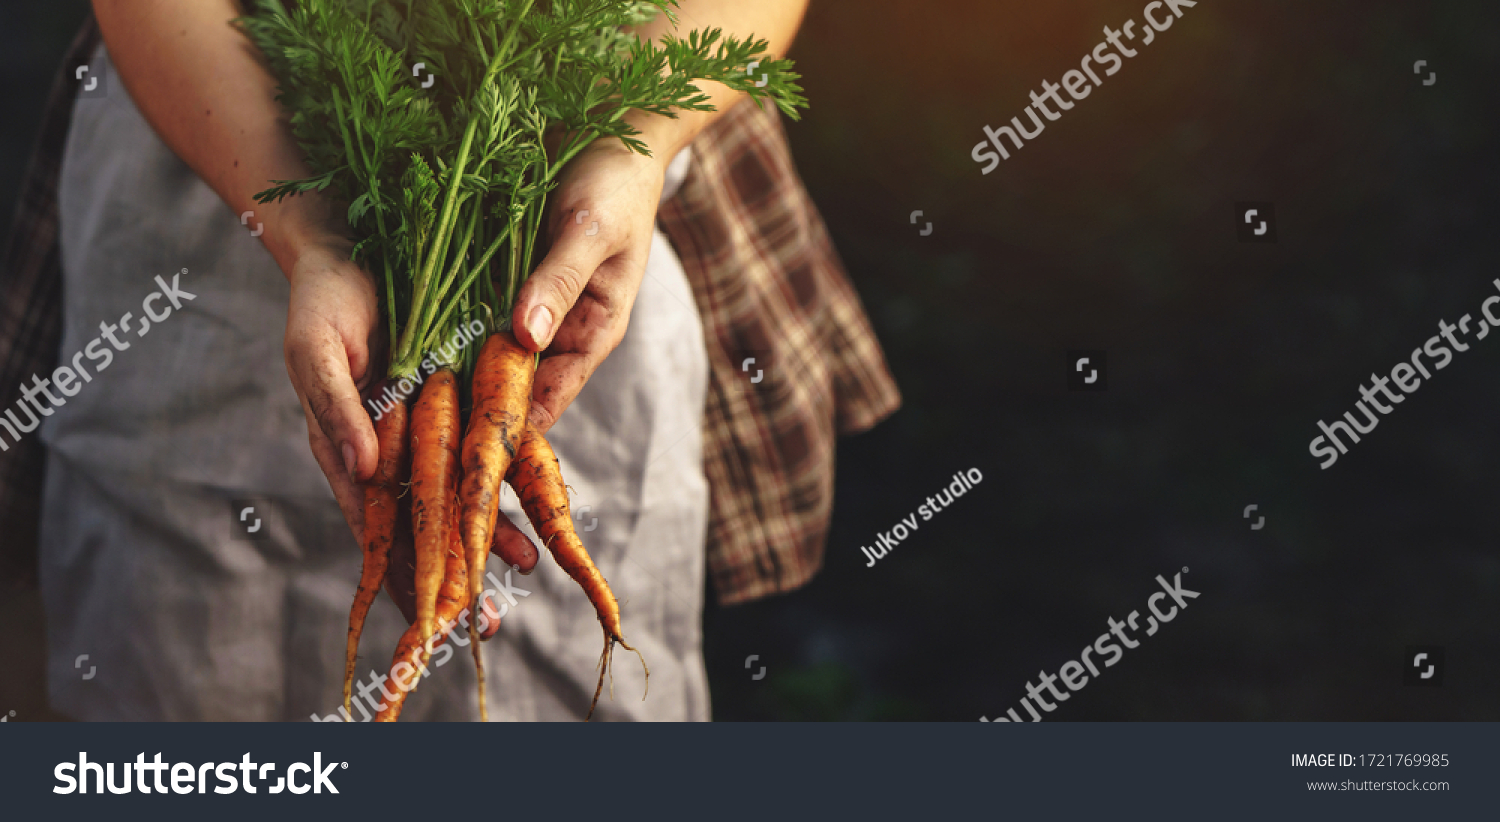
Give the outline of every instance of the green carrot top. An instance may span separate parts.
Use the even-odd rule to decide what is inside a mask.
[[[624,115],[634,110],[672,116],[679,110],[712,110],[696,80],[714,80],[757,98],[770,98],[791,118],[804,103],[790,60],[767,58],[765,40],[728,38],[718,29],[644,42],[626,29],[675,8],[676,0],[300,0],[291,10],[279,0],[261,0],[237,24],[262,52],[279,85],[279,97],[311,174],[306,179],[278,181],[256,196],[260,203],[315,190],[347,204],[347,220],[355,239],[353,256],[384,283],[381,305],[393,345],[388,377],[411,377],[435,344],[475,317],[492,329],[507,327],[518,287],[531,270],[546,201],[567,163],[596,139],[615,139],[642,155],[650,153]],[[754,76],[745,69],[758,60]]]

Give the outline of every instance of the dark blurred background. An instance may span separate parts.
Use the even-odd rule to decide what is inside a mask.
[[[1360,385],[1405,359],[1446,321],[1478,312],[1500,273],[1491,227],[1500,217],[1497,147],[1500,7],[1482,0],[1201,0],[1112,77],[987,177],[969,156],[984,127],[1007,124],[1045,79],[1057,82],[1103,39],[1102,28],[1140,19],[1144,0],[1052,0],[1046,3],[816,0],[794,53],[813,107],[790,131],[800,167],[873,318],[905,397],[905,408],[876,430],[842,443],[836,510],[824,571],[801,592],[706,614],[706,645],[717,720],[975,720],[1017,708],[1028,680],[1056,669],[1159,589],[1153,577],[1178,574],[1201,598],[1047,718],[1059,720],[1500,720],[1500,508],[1496,496],[1500,338],[1475,342],[1326,471],[1307,450],[1318,423],[1353,410]],[[10,204],[52,71],[87,3],[57,0],[0,8],[1,200]],[[33,599],[9,594],[0,612],[0,697],[41,713],[40,623]],[[984,480],[869,569],[861,550],[969,467]],[[1065,386],[1067,350],[1106,350],[1108,390],[1076,393]],[[1445,682],[1436,689],[1402,685],[1407,645],[1445,647]],[[1236,238],[1236,202],[1274,202],[1278,242],[1247,245]]]

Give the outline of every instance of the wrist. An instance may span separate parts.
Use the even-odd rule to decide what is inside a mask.
[[[643,142],[651,152],[651,159],[664,169],[680,151],[688,146],[708,123],[709,115],[703,112],[681,111],[676,118],[640,111],[632,111],[626,115],[626,121],[641,133],[636,137]]]
[[[344,219],[332,202],[316,192],[282,198],[280,202],[256,205],[254,220],[264,223],[263,242],[287,278],[291,280],[301,261],[309,255],[333,255],[346,260],[353,248]]]

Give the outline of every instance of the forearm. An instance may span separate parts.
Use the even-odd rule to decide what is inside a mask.
[[[752,37],[768,40],[770,57],[781,58],[790,47],[808,5],[808,0],[681,0],[678,25],[674,28],[664,15],[635,30],[643,38],[658,39],[666,34],[685,36],[689,31],[721,28],[726,35],[744,39]],[[681,112],[676,119],[634,111],[627,119],[642,132],[642,140],[651,148],[653,155],[665,163],[669,161],[705,128],[741,99],[745,95],[716,82],[699,82],[699,86],[710,98],[713,112]]]
[[[261,239],[285,273],[291,271],[299,252],[313,243],[339,242],[337,213],[322,197],[304,195],[277,203],[257,204],[252,195],[271,186],[268,181],[308,176],[275,95],[275,82],[259,61],[252,45],[229,22],[243,13],[236,0],[92,0],[112,60],[133,101],[166,145],[209,185],[235,214],[255,211],[254,222],[265,224]]]

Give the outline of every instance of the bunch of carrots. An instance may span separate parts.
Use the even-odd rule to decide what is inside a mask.
[[[398,644],[391,672],[400,694],[377,718],[394,721],[441,638],[466,611],[477,615],[486,561],[496,537],[502,482],[512,484],[537,534],[557,562],[583,589],[603,628],[604,644],[593,714],[616,642],[627,649],[617,601],[576,533],[558,460],[545,438],[527,424],[537,358],[519,344],[510,329],[514,301],[537,256],[548,194],[569,162],[596,139],[616,139],[635,152],[650,153],[624,117],[632,110],[663,114],[712,108],[695,82],[708,79],[774,102],[791,117],[803,103],[790,62],[765,56],[766,42],[725,37],[716,29],[646,42],[629,30],[659,14],[672,15],[673,0],[298,0],[257,0],[237,23],[265,57],[311,177],[281,181],[256,196],[261,203],[316,190],[346,204],[355,258],[383,284],[380,309],[390,344],[389,367],[376,391],[394,399],[375,419],[380,457],[376,474],[364,487],[363,567],[350,616],[343,699],[349,705],[358,646],[366,616],[390,570],[392,546],[409,532],[414,546],[416,618]],[[480,717],[488,719],[477,619],[466,620],[478,674]],[[475,327],[484,330],[480,346],[451,344]],[[405,398],[418,385],[421,392],[409,407]]]
[[[375,476],[365,487],[364,565],[351,614],[346,655],[345,700],[348,707],[358,644],[365,618],[386,577],[391,549],[404,519],[409,522],[415,549],[416,620],[397,643],[391,677],[399,693],[377,716],[377,721],[395,721],[406,696],[415,687],[434,648],[481,592],[483,571],[494,538],[502,479],[512,483],[534,528],[561,567],[580,585],[595,608],[606,638],[599,682],[589,714],[598,700],[614,643],[634,651],[624,638],[617,601],[574,530],[566,488],[557,459],[546,439],[526,424],[534,359],[507,330],[490,335],[479,353],[473,376],[473,403],[466,432],[460,437],[461,414],[457,375],[446,366],[428,378],[412,409],[398,401],[376,421],[380,458]],[[480,711],[487,714],[477,633],[479,619],[466,620],[480,675]]]

